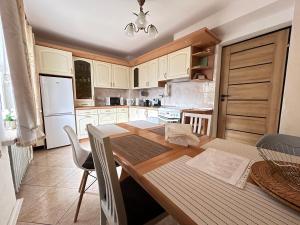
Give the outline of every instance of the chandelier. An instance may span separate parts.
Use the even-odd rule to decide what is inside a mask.
[[[156,27],[152,24],[151,24],[147,26],[147,22],[146,17],[148,15],[149,11],[145,12],[143,10],[143,6],[145,2],[145,0],[137,0],[140,6],[140,11],[137,15],[137,13],[133,13],[137,18],[134,24],[132,22],[126,25],[125,30],[126,35],[130,37],[133,37],[135,33],[137,33],[141,30],[145,32],[145,33],[149,35],[149,37],[154,38],[158,35],[158,31]]]

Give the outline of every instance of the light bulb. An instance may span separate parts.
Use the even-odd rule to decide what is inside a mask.
[[[154,38],[156,38],[158,34],[158,31],[156,27],[152,24],[150,24],[147,29],[147,30],[149,37]]]
[[[135,32],[135,25],[133,23],[129,23],[125,28],[125,34],[129,37],[133,37]]]

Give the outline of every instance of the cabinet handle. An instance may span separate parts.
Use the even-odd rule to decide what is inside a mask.
[[[167,78],[167,73],[166,72],[163,74],[165,79]]]
[[[190,69],[191,68],[187,68],[187,74],[191,73],[190,72],[189,73]]]

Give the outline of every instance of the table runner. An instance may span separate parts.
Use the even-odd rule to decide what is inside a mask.
[[[133,165],[143,162],[150,159],[163,153],[171,150],[171,148],[162,145],[137,135],[128,135],[120,137],[114,138],[111,139],[111,143],[113,152],[115,152],[121,155],[126,159]]]
[[[200,171],[186,165],[186,162],[192,157],[184,156],[183,157],[164,165],[144,175],[147,180],[148,180],[184,212],[197,224],[266,224],[270,225],[277,224],[300,224],[300,214],[280,203],[253,184],[247,183],[246,188],[242,190],[211,177]]]
[[[165,136],[165,127],[163,126],[161,127],[149,129],[149,131],[157,134],[163,136]]]

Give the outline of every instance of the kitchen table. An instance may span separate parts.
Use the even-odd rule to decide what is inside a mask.
[[[186,166],[186,161],[204,151],[204,148],[213,147],[226,150],[237,153],[242,149],[246,153],[245,156],[255,159],[258,155],[256,151],[255,147],[248,146],[223,140],[210,138],[206,136],[201,136],[199,145],[192,147],[185,147],[171,144],[166,141],[162,132],[152,132],[157,128],[142,129],[125,124],[117,124],[130,132],[111,136],[112,150],[116,161],[120,164],[127,174],[131,176],[171,215],[182,225],[205,224],[274,224],[279,222],[281,224],[299,224],[300,218],[294,211],[275,201],[256,186],[250,183],[245,190],[239,189],[235,187],[216,180]],[[126,151],[136,151],[135,157],[138,155],[142,158],[132,157],[133,154],[127,154]],[[136,142],[134,149],[129,146]],[[138,144],[143,143],[144,147]]]

